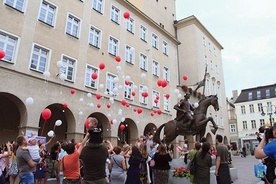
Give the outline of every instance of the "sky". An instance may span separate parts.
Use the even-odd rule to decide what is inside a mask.
[[[176,17],[178,21],[189,16],[194,15],[216,39],[223,47],[222,54],[222,58],[226,96],[230,98],[232,95],[232,90],[238,90],[239,95],[242,89],[244,89],[267,85],[274,84],[276,83],[276,0],[176,0]]]

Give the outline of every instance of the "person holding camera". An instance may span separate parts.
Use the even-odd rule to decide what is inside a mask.
[[[274,171],[276,164],[275,166],[276,150],[275,148],[276,144],[276,140],[274,139],[276,136],[276,123],[273,123],[275,124],[271,127],[264,129],[259,130],[260,132],[264,132],[264,138],[262,139],[261,140],[258,146],[256,147],[255,152],[255,158],[259,159],[263,159],[264,163],[267,167],[267,173],[265,177],[266,183],[273,183],[273,179],[274,181],[276,177]]]

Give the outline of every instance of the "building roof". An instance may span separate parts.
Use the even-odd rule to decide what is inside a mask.
[[[261,100],[265,99],[276,98],[276,84],[271,84],[273,85],[260,86],[252,88],[244,89],[243,89],[238,97],[235,102],[236,103],[248,102],[252,101]]]

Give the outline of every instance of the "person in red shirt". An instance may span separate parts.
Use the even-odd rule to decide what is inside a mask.
[[[83,148],[89,137],[89,133],[87,133],[81,144],[77,150],[74,143],[71,143],[66,146],[66,150],[68,155],[64,156],[61,162],[60,163],[60,170],[63,171],[64,175],[64,179],[63,181],[65,184],[70,183],[81,183],[80,166],[80,162],[79,157]]]

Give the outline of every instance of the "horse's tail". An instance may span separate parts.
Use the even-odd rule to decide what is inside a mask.
[[[153,141],[157,142],[159,145],[161,143],[160,138],[160,133],[162,129],[166,124],[167,123],[165,123],[161,125],[156,131],[153,138]]]

